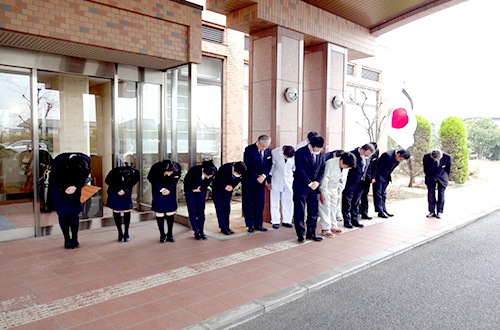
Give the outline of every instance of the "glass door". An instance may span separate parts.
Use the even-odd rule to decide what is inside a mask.
[[[31,119],[31,102],[30,73],[27,69],[26,72],[0,72],[0,237],[8,236],[7,231],[32,228],[28,235],[34,235],[33,227],[35,222],[33,210],[34,192],[34,181],[40,178],[34,178],[33,161]],[[41,152],[45,152],[47,146],[41,142],[39,148]]]

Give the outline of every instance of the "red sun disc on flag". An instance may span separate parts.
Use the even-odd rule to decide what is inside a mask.
[[[407,111],[403,108],[398,108],[393,111],[392,120],[392,127],[396,129],[400,129],[405,127],[408,123],[409,122],[409,118],[407,114]]]

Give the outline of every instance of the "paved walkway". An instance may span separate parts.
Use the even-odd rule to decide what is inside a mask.
[[[155,220],[135,223],[131,229],[131,243],[116,243],[116,229],[111,227],[80,232],[81,249],[67,250],[62,249],[62,236],[53,236],[0,243],[0,329],[149,329],[221,329],[257,315],[321,287],[449,232],[500,208],[497,183],[485,182],[446,191],[445,216],[441,220],[425,218],[427,204],[424,198],[411,199],[392,204],[387,208],[396,215],[387,221],[373,220],[364,222],[367,227],[349,231],[318,243],[296,244],[295,229],[282,228],[261,233],[243,234],[228,240],[218,240],[215,232],[207,241],[195,241],[189,229],[180,225],[174,227],[176,243],[159,244]]]

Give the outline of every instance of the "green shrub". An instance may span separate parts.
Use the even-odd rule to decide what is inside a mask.
[[[450,154],[452,158],[452,167],[450,176],[450,180],[460,184],[466,182],[468,174],[468,157],[469,155],[467,145],[467,139],[465,127],[463,120],[457,117],[449,117],[442,121],[439,133],[442,149],[445,152]]]

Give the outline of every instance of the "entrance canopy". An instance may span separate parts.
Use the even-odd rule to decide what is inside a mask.
[[[261,30],[277,26],[281,26],[304,34],[304,43],[306,47],[324,42],[328,42],[349,48],[349,60],[353,60],[373,56],[377,37],[396,28],[449,7],[462,3],[467,0],[321,0],[284,0],[280,1],[272,0],[207,0],[206,9],[227,15],[227,27],[251,34]]]

